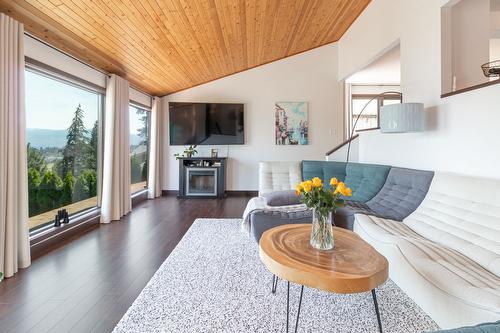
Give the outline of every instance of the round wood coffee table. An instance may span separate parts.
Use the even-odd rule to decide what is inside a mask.
[[[276,291],[278,277],[287,281],[287,318],[286,327],[288,333],[289,311],[289,290],[290,282],[296,283],[302,286],[299,301],[295,329],[297,331],[304,286],[331,292],[344,294],[366,292],[371,291],[380,332],[382,332],[382,327],[375,290],[380,285],[388,279],[388,261],[370,245],[353,232],[345,229],[334,227],[334,249],[327,251],[316,250],[309,243],[311,228],[311,224],[291,224],[279,226],[268,230],[262,235],[259,244],[259,251],[261,260],[273,275],[272,293]]]

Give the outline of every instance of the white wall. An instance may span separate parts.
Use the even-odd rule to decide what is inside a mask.
[[[426,131],[421,133],[405,134],[382,134],[377,131],[365,132],[360,135],[359,159],[363,162],[387,164],[406,167],[448,171],[495,178],[499,178],[500,154],[498,147],[500,140],[500,132],[497,127],[500,122],[500,84],[441,99],[441,32],[440,28],[441,8],[447,1],[385,0],[373,0],[360,18],[363,26],[388,25],[377,30],[392,30],[394,26],[393,22],[386,22],[387,15],[369,9],[383,4],[390,7],[391,2],[397,10],[390,15],[405,17],[404,22],[399,26],[397,36],[392,36],[401,40],[401,87],[405,102],[423,102],[426,107]],[[364,65],[364,59],[360,59],[356,65],[352,59],[359,50],[363,50],[365,40],[370,38],[382,40],[379,36],[372,35],[378,32],[367,29],[362,36],[356,35],[361,33],[357,20],[350,30],[348,40],[340,39],[339,46],[339,69],[342,73],[350,71],[357,66],[361,69]],[[379,51],[385,50],[388,41],[379,44]],[[372,49],[373,54],[378,51]]]
[[[337,66],[337,44],[330,44],[313,50],[224,78],[164,97],[165,101],[178,102],[236,102],[245,104],[245,145],[217,147],[221,151],[228,151],[229,161],[226,186],[228,190],[258,190],[258,162],[267,160],[280,161],[310,159],[324,159],[327,151],[342,142],[342,124],[343,120],[341,111],[342,95],[342,85],[338,83]],[[309,105],[309,145],[299,146],[275,146],[274,141],[274,103],[280,101],[307,101]],[[183,147],[168,145],[168,123],[166,122],[165,134],[166,158],[164,165],[166,165],[164,190],[178,190],[178,165],[172,154],[183,150]]]

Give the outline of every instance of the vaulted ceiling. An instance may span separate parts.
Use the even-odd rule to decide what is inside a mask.
[[[0,10],[24,23],[26,31],[75,57],[100,69],[127,77],[131,84],[154,95],[163,95],[184,89],[289,56],[338,40],[371,0],[50,0],[0,0]]]

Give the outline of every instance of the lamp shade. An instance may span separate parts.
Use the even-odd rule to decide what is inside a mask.
[[[422,103],[399,103],[397,104],[393,104],[382,106],[380,109],[380,131],[383,133],[394,133],[415,132],[424,131],[424,107]]]

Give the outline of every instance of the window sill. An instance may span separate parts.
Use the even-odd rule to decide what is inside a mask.
[[[63,224],[59,227],[56,227],[49,225],[34,232],[30,233],[30,244],[32,257],[36,257],[47,248],[54,243],[61,241],[60,237],[69,238],[74,234],[79,233],[82,228],[86,228],[94,224],[99,224],[100,212],[100,208],[96,207],[95,208],[85,211],[70,217],[70,222],[67,224]]]

